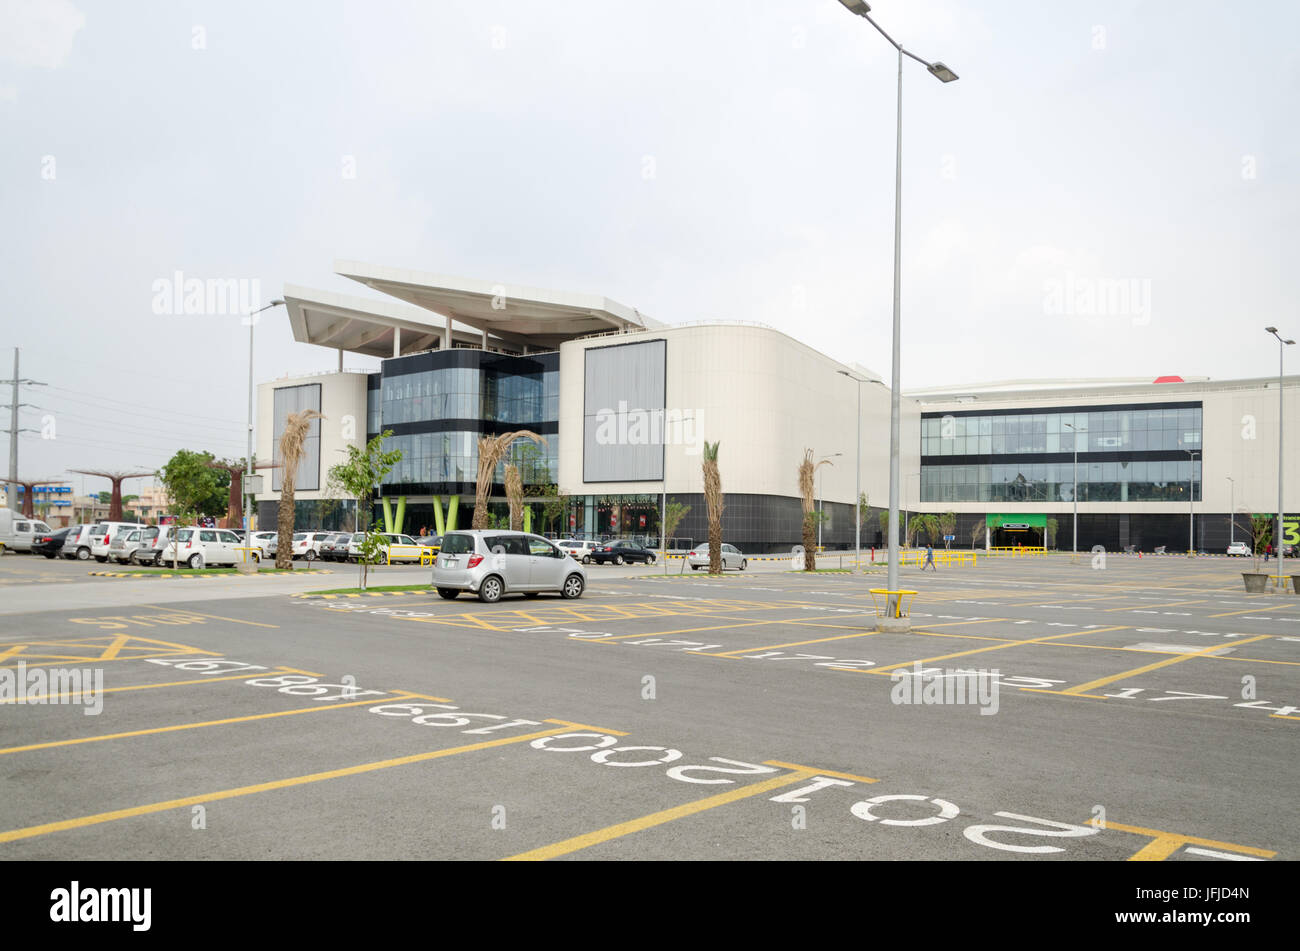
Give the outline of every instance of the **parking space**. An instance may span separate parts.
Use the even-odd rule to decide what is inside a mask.
[[[598,581],[582,599],[443,600],[422,591],[384,598],[274,596],[9,615],[0,620],[0,855],[9,858],[863,858],[1259,860],[1300,855],[1300,833],[1277,813],[1298,779],[1294,731],[1300,718],[1300,614],[1285,595],[1246,596],[1233,590],[1230,569],[1190,586],[1170,564],[1098,576],[1056,563],[920,578],[911,633],[875,633],[869,576],[772,574],[735,580],[630,574]]]

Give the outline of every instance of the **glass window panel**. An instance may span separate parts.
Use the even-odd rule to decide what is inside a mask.
[[[979,420],[979,434],[982,436],[987,436],[992,434],[992,420],[988,417],[981,417]]]
[[[992,430],[992,434],[996,436],[1004,434],[1006,430],[1006,418],[1002,416],[996,416],[991,419]]]
[[[992,452],[992,435],[981,435],[979,438],[979,447],[978,452],[982,454],[987,455]]]

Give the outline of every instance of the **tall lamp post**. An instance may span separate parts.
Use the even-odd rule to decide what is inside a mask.
[[[959,77],[940,61],[929,62],[906,50],[877,24],[870,16],[870,5],[864,0],[839,0],[850,12],[865,19],[898,51],[897,91],[896,156],[892,348],[891,369],[891,398],[888,563],[887,586],[892,593],[898,590],[899,564],[898,539],[901,389],[900,384],[901,232],[902,91],[902,68],[904,55],[924,65],[931,74],[944,83],[955,81]],[[892,617],[899,613],[896,594],[890,594],[887,613]]]
[[[1235,480],[1230,476],[1226,476],[1227,479],[1230,483],[1230,546],[1234,543],[1235,539]]]
[[[818,537],[817,541],[819,552],[822,547],[822,524],[824,520],[824,496],[821,490],[822,473],[818,472],[818,489],[820,516],[818,520]],[[825,458],[829,458],[842,457],[843,452],[837,452]]]
[[[246,469],[243,484],[244,500],[243,527],[247,538],[251,528],[250,513],[254,497],[251,492],[253,481],[253,410],[254,388],[253,374],[254,328],[257,322],[256,317],[260,313],[273,307],[284,305],[284,300],[276,299],[263,307],[248,314],[245,319],[249,327],[249,366],[247,416],[247,444]]]
[[[1189,548],[1188,552],[1189,558],[1195,554],[1194,535],[1194,512],[1195,458],[1200,452],[1185,449],[1189,456]]]
[[[1073,459],[1072,493],[1073,505],[1072,552],[1072,561],[1077,559],[1077,541],[1078,489],[1077,476],[1078,432],[1074,424],[1062,422],[1064,426],[1070,429],[1072,433],[1072,442],[1074,454]]]
[[[852,569],[853,574],[858,573],[861,547],[861,511],[860,507],[861,487],[861,384],[865,382],[881,383],[884,381],[871,379],[860,379],[845,369],[836,371],[857,383],[857,412],[856,435],[855,464],[855,489],[854,500],[855,522],[855,558]]]
[[[1265,327],[1266,331],[1276,337],[1279,342],[1279,427],[1278,450],[1278,503],[1277,526],[1274,536],[1276,543],[1275,547],[1278,555],[1278,586],[1282,584],[1282,559],[1284,551],[1283,524],[1283,376],[1284,345],[1295,345],[1295,340],[1281,338],[1276,327]]]

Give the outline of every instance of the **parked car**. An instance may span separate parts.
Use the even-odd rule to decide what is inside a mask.
[[[112,539],[117,536],[119,532],[128,532],[133,529],[147,528],[142,523],[128,522],[101,522],[91,527],[88,541],[90,553],[97,561],[102,563],[107,561]]]
[[[619,565],[629,562],[643,562],[647,564],[654,564],[656,556],[654,552],[629,541],[621,540],[593,548],[590,555],[591,560],[599,564],[613,563]]]
[[[195,526],[176,529],[175,540],[169,542],[164,548],[161,556],[164,563],[171,563],[174,556],[178,562],[195,569],[216,565],[235,565],[243,556],[243,552],[239,551],[240,539],[228,530],[202,528]]]
[[[435,555],[441,548],[442,540],[442,536],[415,536],[416,543],[422,547],[432,549]]]
[[[81,524],[69,527],[61,554],[68,559],[88,560],[91,556],[89,541],[90,530],[94,527],[89,524]]]
[[[380,549],[376,554],[372,563],[381,564],[389,561],[388,550],[392,545],[416,546],[415,540],[407,535],[388,533],[370,533],[380,535]],[[354,533],[348,545],[347,561],[356,562],[360,560],[360,547],[367,533]],[[420,553],[407,551],[393,556],[391,560],[398,561],[419,561],[421,557]]]
[[[108,561],[122,564],[126,564],[134,561],[136,555],[146,544],[143,534],[147,529],[133,529],[118,532],[110,544],[108,554]]]
[[[0,509],[0,549],[16,551],[30,552],[37,537],[53,534],[53,530],[44,521],[24,517],[10,509]]]
[[[519,592],[531,598],[552,590],[567,599],[579,598],[584,591],[587,579],[585,569],[560,548],[543,537],[525,533],[497,530],[471,530],[448,533],[444,536],[442,547],[433,567],[433,584],[442,598],[451,599],[463,591],[476,593],[482,602],[496,602],[505,594]]]
[[[320,549],[320,556],[322,560],[331,561],[345,561],[347,557],[347,548],[352,536],[351,532],[331,535],[328,540],[322,543]]]
[[[252,539],[249,543],[250,546],[257,550],[261,558],[274,557],[275,551],[270,547],[268,547],[271,542],[278,540],[278,532],[272,531],[259,531],[253,533]]]
[[[589,539],[567,539],[558,541],[557,545],[565,550],[569,555],[585,564],[590,564],[592,560],[592,553],[595,548],[599,547],[602,543]]]
[[[744,571],[747,566],[747,560],[741,552],[733,546],[724,543],[721,547],[722,565],[724,570],[731,568]],[[696,546],[687,554],[687,562],[694,571],[702,567],[707,568],[710,562],[710,551],[708,543]]]
[[[1233,556],[1249,556],[1251,552],[1249,545],[1243,541],[1235,541],[1227,547],[1226,554]]]
[[[309,562],[321,557],[321,546],[327,541],[333,537],[330,533],[310,532],[296,533],[293,537],[293,559],[301,558]]]
[[[141,530],[140,545],[133,553],[130,559],[142,565],[161,566],[163,552],[167,544],[174,535],[176,528],[173,524],[165,526],[150,526]]]
[[[61,552],[67,536],[72,528],[64,528],[51,533],[38,535],[33,542],[31,550],[33,554],[42,554],[49,559],[53,559]]]

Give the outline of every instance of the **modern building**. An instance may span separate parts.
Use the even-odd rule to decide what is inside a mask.
[[[294,339],[337,351],[336,371],[292,376],[259,385],[257,457],[272,460],[288,412],[319,410],[295,483],[298,526],[351,529],[356,505],[328,486],[328,470],[346,451],[387,430],[403,459],[381,484],[374,516],[399,531],[467,526],[474,500],[479,437],[517,430],[535,432],[544,442],[517,440],[508,459],[519,466],[529,500],[529,525],[540,532],[633,536],[657,544],[664,497],[690,507],[673,537],[701,541],[707,534],[701,462],[704,442],[719,443],[726,539],[749,552],[785,551],[799,542],[802,512],[796,471],[807,449],[831,462],[817,474],[822,541],[829,548],[850,547],[854,541],[855,452],[861,443],[861,488],[871,504],[862,522],[863,545],[884,544],[880,512],[888,497],[889,390],[871,370],[823,354],[770,327],[740,321],[665,325],[607,298],[339,262],[336,271],[391,299],[361,298],[289,286],[284,294]],[[907,392],[903,401],[900,499],[908,516],[954,513],[954,545],[1074,544],[1073,515],[1078,485],[1078,547],[1185,550],[1194,531],[1196,547],[1214,551],[1247,534],[1248,513],[1277,509],[1277,378],[1229,381],[1162,377],[1155,380],[1026,381]],[[276,516],[282,470],[273,469],[256,501],[262,525]],[[1286,445],[1287,498],[1300,510],[1300,438]],[[504,461],[496,470],[491,514],[504,518]],[[379,370],[343,370],[345,353],[380,358]],[[1286,378],[1287,419],[1300,419],[1297,377]]]

